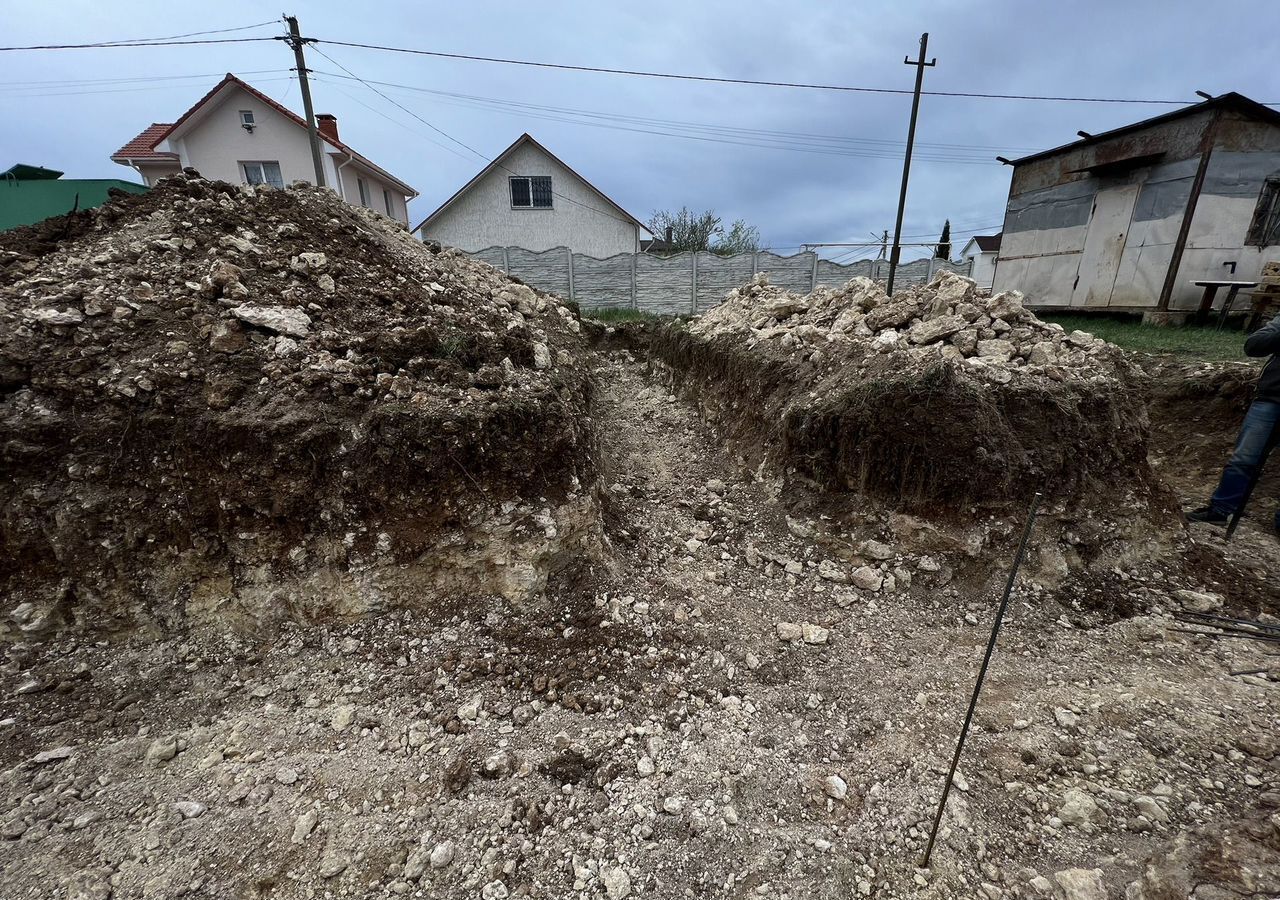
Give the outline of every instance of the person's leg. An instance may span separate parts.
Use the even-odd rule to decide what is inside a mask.
[[[1243,422],[1233,454],[1225,469],[1217,489],[1210,500],[1210,506],[1214,512],[1226,516],[1232,515],[1240,506],[1249,483],[1263,459],[1267,446],[1280,419],[1280,403],[1257,401],[1252,404]]]

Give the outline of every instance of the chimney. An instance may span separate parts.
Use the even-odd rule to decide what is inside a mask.
[[[338,130],[337,116],[330,114],[322,114],[316,114],[317,130],[321,135],[334,141],[340,141]]]

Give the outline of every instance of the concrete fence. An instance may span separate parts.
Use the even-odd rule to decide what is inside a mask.
[[[492,247],[470,254],[539,289],[558,294],[587,308],[635,309],[660,314],[697,314],[718,304],[731,288],[741,285],[757,272],[768,272],[771,283],[805,294],[820,286],[836,288],[858,275],[886,281],[888,273],[888,260],[863,260],[843,265],[819,258],[813,251],[783,257],[766,251],[723,257],[707,252],[684,252],[669,256],[646,254],[620,254],[603,259],[575,253],[564,247],[538,252],[512,247]],[[943,269],[969,275],[972,261],[955,264],[940,259],[923,259],[900,265],[895,282],[902,287],[926,281]]]

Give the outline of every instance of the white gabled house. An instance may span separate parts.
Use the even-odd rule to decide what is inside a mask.
[[[543,251],[558,247],[598,258],[639,251],[641,239],[649,237],[647,227],[526,133],[525,133],[414,228],[423,240],[432,240],[472,253],[492,247],[516,247],[532,251]]]
[[[999,252],[1002,234],[993,235],[973,235],[966,244],[961,254],[961,259],[971,261],[970,277],[981,287],[989,290],[992,286],[995,274],[995,262]]]
[[[174,123],[154,123],[112,155],[111,160],[134,169],[148,186],[187,167],[193,167],[206,177],[233,183],[283,185],[299,180],[314,183],[315,173],[306,120],[230,73]],[[325,183],[349,203],[370,208],[408,225],[407,202],[418,195],[414,189],[351,148],[339,138],[336,116],[321,113],[315,117],[320,135]]]

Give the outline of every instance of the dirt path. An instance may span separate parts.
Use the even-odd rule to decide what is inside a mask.
[[[1121,897],[1149,856],[1184,830],[1197,847],[1217,828],[1273,813],[1279,804],[1276,682],[1228,672],[1268,667],[1262,646],[1243,641],[1198,648],[1148,615],[1116,622],[1026,581],[1019,585],[931,871],[915,868],[989,625],[1001,573],[975,579],[951,545],[923,553],[919,523],[830,506],[769,474],[744,471],[696,414],[624,352],[597,357],[597,418],[613,564],[564,576],[534,608],[473,596],[452,607],[368,618],[343,628],[291,628],[269,644],[224,637],[133,639],[114,645],[70,640],[11,653],[3,701],[0,874],[4,897],[610,897],[840,898],[1052,896],[1060,882],[1083,885],[1073,898]],[[1280,891],[1274,853],[1242,839],[1213,877],[1224,883],[1252,865],[1257,892]],[[1116,572],[1106,602],[1172,609],[1165,586],[1147,577]],[[70,748],[38,763],[37,752]]]

